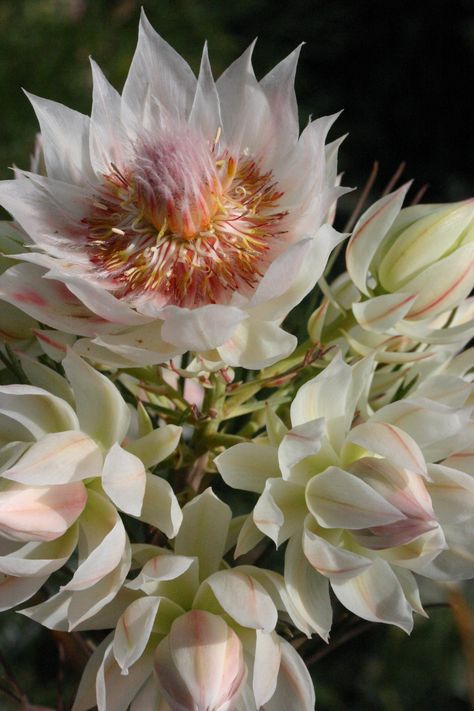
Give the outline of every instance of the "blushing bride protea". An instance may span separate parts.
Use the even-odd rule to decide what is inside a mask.
[[[325,222],[343,188],[337,187],[336,162],[339,140],[325,147],[326,136],[336,116],[311,121],[299,137],[297,108],[293,85],[298,48],[258,83],[252,70],[250,48],[214,83],[205,47],[198,79],[182,58],[151,27],[142,14],[138,45],[121,97],[106,80],[98,66],[92,63],[94,86],[91,118],[49,100],[30,96],[41,127],[46,175],[17,171],[15,180],[0,183],[0,201],[26,232],[31,241],[20,262],[0,278],[0,297],[45,324],[84,337],[77,347],[82,354],[115,365],[158,363],[189,350],[212,354],[213,361],[253,368],[262,367],[292,352],[297,339],[280,328],[281,321],[314,285],[325,267],[329,253],[342,237]]]

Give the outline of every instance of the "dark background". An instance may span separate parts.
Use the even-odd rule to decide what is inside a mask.
[[[91,90],[88,54],[97,60],[115,86],[121,88],[135,47],[140,4],[144,5],[152,25],[198,69],[203,40],[208,39],[215,77],[258,35],[259,41],[253,58],[258,78],[301,42],[305,41],[296,82],[302,126],[309,117],[344,110],[330,136],[349,133],[339,156],[345,185],[362,186],[375,159],[380,162],[379,193],[402,159],[407,162],[406,177],[413,177],[417,188],[429,182],[426,202],[462,200],[471,194],[474,160],[471,137],[473,122],[474,14],[471,0],[421,2],[397,0],[288,0],[284,2],[264,0],[143,0],[0,0],[0,178],[10,178],[9,165],[27,166],[37,126],[34,114],[20,87],[89,113]],[[320,711],[459,711],[469,710],[467,673],[469,658],[462,654],[458,629],[448,608],[434,608],[429,622],[420,621],[410,639],[397,629],[380,626],[366,631],[313,665]],[[0,621],[0,648],[32,702],[55,704],[59,676],[67,700],[78,675],[73,663],[58,664],[58,638],[12,613]],[[16,709],[0,691],[0,710]],[[341,207],[348,211],[356,198],[352,193]],[[68,659],[78,656],[71,647]]]

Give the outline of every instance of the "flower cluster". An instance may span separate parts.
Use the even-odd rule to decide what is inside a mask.
[[[423,595],[428,587],[474,578],[474,349],[465,349],[474,331],[474,202],[402,207],[408,184],[376,201],[357,221],[346,247],[346,271],[334,277],[331,267],[345,237],[332,227],[342,189],[337,172],[338,140],[325,144],[335,115],[311,121],[300,135],[293,83],[298,49],[257,82],[251,64],[251,47],[214,82],[205,47],[197,79],[185,61],[153,30],[143,14],[136,51],[121,97],[93,62],[93,110],[90,118],[49,100],[29,96],[42,129],[31,168],[0,184],[0,202],[13,216],[0,227],[0,380],[0,610],[12,609],[50,629],[90,636],[92,650],[77,691],[73,711],[287,711],[313,711],[316,697],[307,665],[314,634],[329,642],[333,619],[343,614],[412,630],[415,614],[426,616]],[[280,324],[309,293],[308,340],[300,342]]]

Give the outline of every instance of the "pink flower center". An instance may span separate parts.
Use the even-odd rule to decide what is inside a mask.
[[[192,308],[206,304],[229,302],[234,292],[251,294],[278,248],[279,238],[285,233],[282,222],[286,214],[278,205],[282,195],[270,171],[262,172],[257,161],[245,156],[237,160],[226,151],[218,153],[216,143],[211,145],[188,131],[181,131],[178,136],[166,135],[155,141],[143,140],[137,144],[134,160],[124,169],[112,164],[110,173],[104,175],[102,187],[92,201],[90,212],[82,222],[86,229],[86,244],[90,261],[117,295],[133,302],[150,298],[160,306],[170,304]]]

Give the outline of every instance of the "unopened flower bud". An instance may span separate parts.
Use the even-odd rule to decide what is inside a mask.
[[[169,634],[158,646],[155,658],[155,669],[161,691],[172,711],[233,711],[238,700],[240,689],[246,677],[246,667],[243,660],[242,645],[237,635],[221,617],[202,610],[192,610],[174,621]]]

